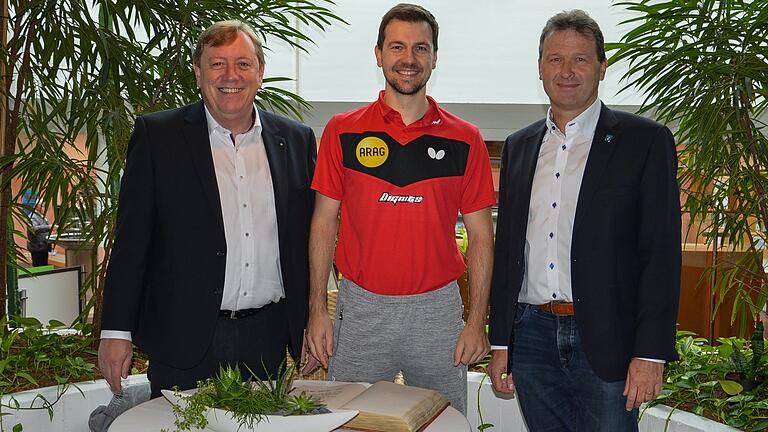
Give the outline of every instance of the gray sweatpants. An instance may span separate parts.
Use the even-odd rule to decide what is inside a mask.
[[[458,287],[455,282],[428,293],[400,296],[389,296],[372,293],[345,279],[340,284],[334,328],[334,354],[329,363],[330,380],[375,382],[384,380],[391,381],[398,372],[402,371],[408,385],[433,389],[442,393],[448,398],[454,408],[466,415],[467,370],[465,365],[453,366],[453,357],[458,337],[463,328],[462,305]]]

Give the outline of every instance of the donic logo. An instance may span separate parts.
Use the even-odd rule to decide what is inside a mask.
[[[427,152],[429,157],[436,160],[440,160],[445,156],[445,152],[444,150],[434,151],[436,150],[432,147],[428,147]]]
[[[386,192],[383,192],[378,201],[381,202],[389,202],[395,205],[399,203],[416,203],[414,204],[422,203],[423,199],[423,196],[405,195],[391,195]]]

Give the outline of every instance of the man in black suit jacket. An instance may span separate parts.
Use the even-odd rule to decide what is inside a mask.
[[[115,241],[107,273],[99,364],[114,393],[121,391],[120,378],[127,376],[132,353],[131,340],[150,356],[149,377],[154,397],[163,387],[194,388],[196,381],[214,375],[220,364],[236,364],[261,376],[275,374],[288,348],[295,360],[301,354],[308,301],[308,231],[314,199],[309,187],[313,175],[317,145],[311,128],[255,108],[254,99],[263,79],[264,60],[261,42],[250,27],[238,21],[221,21],[202,33],[193,57],[196,77],[204,100],[180,108],[138,117],[131,140],[121,188]]]
[[[676,181],[677,162],[673,138],[667,127],[638,116],[606,108],[596,95],[607,66],[602,35],[596,22],[581,10],[557,14],[546,24],[540,39],[539,74],[551,104],[547,119],[534,123],[507,138],[502,155],[499,207],[491,301],[490,340],[494,349],[489,373],[497,391],[518,394],[522,411],[530,431],[614,431],[637,430],[637,406],[659,395],[664,362],[676,359],[675,332],[680,276],[680,224],[679,193]]]

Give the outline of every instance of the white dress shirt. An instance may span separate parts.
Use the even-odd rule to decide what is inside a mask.
[[[571,243],[577,202],[583,176],[600,112],[601,105],[598,98],[591,106],[567,124],[564,131],[560,131],[554,123],[550,107],[546,120],[547,126],[537,160],[530,199],[525,248],[525,272],[518,300],[523,303],[541,304],[553,301],[572,302],[570,262]]]
[[[227,249],[223,294],[220,310],[237,310],[261,307],[269,303],[278,301],[285,296],[282,281],[274,191],[266,152],[261,134],[262,129],[258,112],[255,108],[254,125],[246,132],[233,137],[230,131],[218,124],[206,107],[205,111],[214,166],[221,205]],[[131,333],[127,331],[102,330],[101,337],[131,340]]]

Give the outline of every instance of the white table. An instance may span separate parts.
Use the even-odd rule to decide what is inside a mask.
[[[175,430],[174,425],[174,417],[170,403],[163,396],[140,404],[120,415],[112,424],[108,432],[150,432],[164,429],[171,431]],[[449,405],[423,432],[469,432],[471,428],[466,418],[454,408]],[[294,385],[317,383],[310,381],[296,381]],[[209,431],[209,429],[195,431],[201,432]],[[337,431],[347,431],[347,429],[337,429]]]

